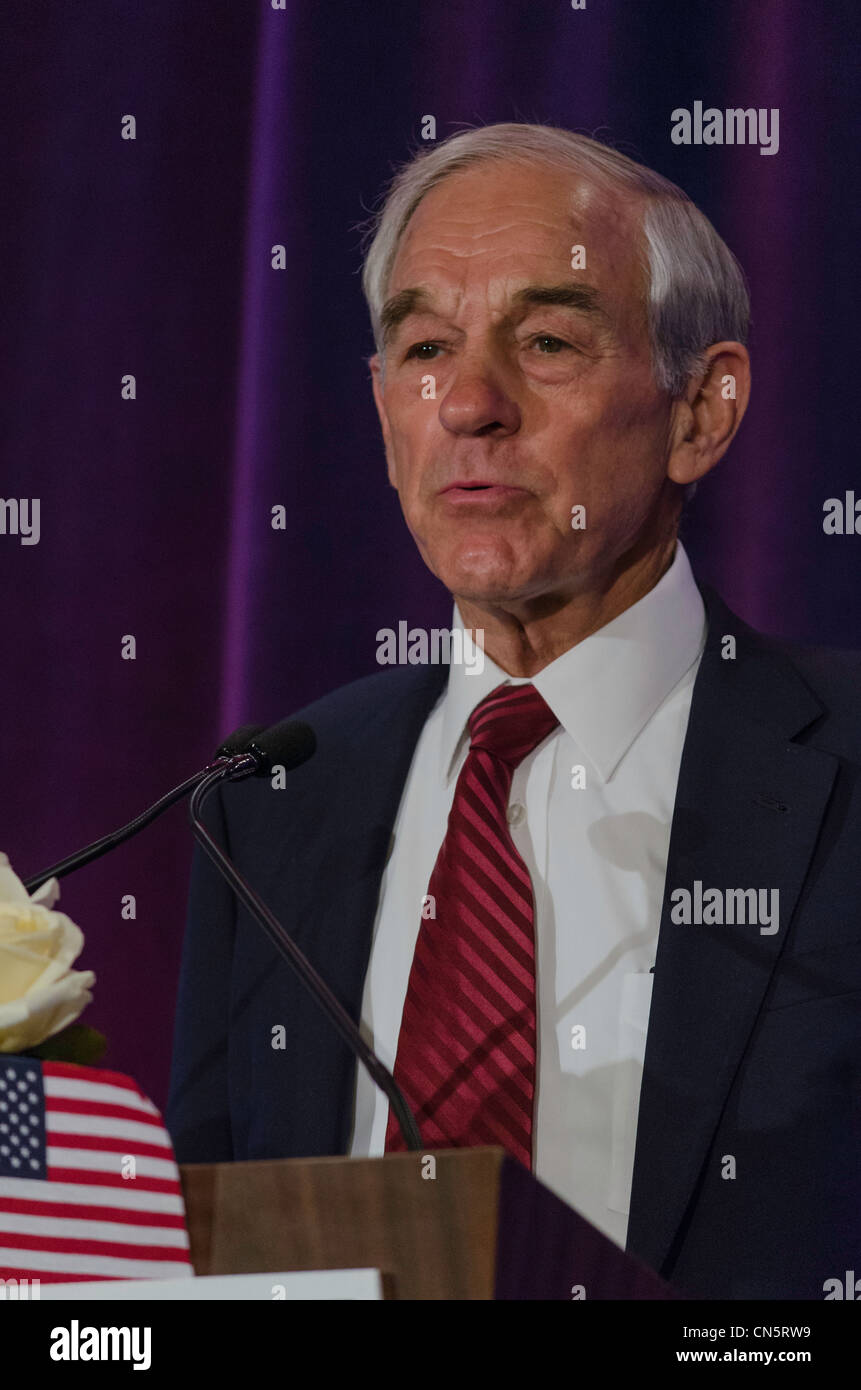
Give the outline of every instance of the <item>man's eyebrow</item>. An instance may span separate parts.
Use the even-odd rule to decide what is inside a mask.
[[[602,297],[597,289],[587,284],[571,282],[565,282],[555,285],[530,285],[518,290],[513,296],[513,303],[518,307],[550,307],[555,306],[571,308],[583,313],[597,317],[609,322],[610,316],[603,304]]]
[[[403,321],[412,314],[429,308],[428,298],[425,291],[420,288],[408,288],[398,292],[388,299],[384,305],[380,318],[381,337],[385,345]]]
[[[565,282],[555,285],[531,285],[520,288],[512,297],[514,308],[567,307],[608,322],[611,316],[603,306],[601,295],[597,289],[587,284],[572,282]],[[431,311],[431,304],[427,292],[418,286],[400,290],[387,300],[381,313],[380,322],[382,340],[385,345],[403,321],[414,313]]]

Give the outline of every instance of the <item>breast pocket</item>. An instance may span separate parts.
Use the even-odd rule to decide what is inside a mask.
[[[833,998],[861,990],[861,941],[843,944],[783,957],[779,963],[777,976],[766,1007],[769,1012],[800,1004]]]

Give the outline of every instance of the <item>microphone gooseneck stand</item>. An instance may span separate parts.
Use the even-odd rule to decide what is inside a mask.
[[[23,886],[30,895],[51,878],[61,878],[78,868],[88,864],[134,836],[196,787],[201,780],[217,771],[222,774],[229,769],[236,769],[235,776],[248,776],[257,771],[259,765],[257,760],[248,753],[219,758],[214,762],[185,780],[124,826],[23,881]]]
[[[407,1147],[410,1151],[420,1151],[423,1147],[418,1127],[406,1100],[392,1075],[365,1041],[353,1020],[264,902],[245,880],[203,824],[201,813],[207,797],[223,780],[232,780],[237,775],[230,766],[216,766],[197,785],[191,798],[189,810],[194,836],[211,861],[229,884],[238,899],[264,931],[275,948],[297,974],[305,987],[325,1013],[342,1039],[363,1064],[375,1083],[387,1097],[394,1112]]]

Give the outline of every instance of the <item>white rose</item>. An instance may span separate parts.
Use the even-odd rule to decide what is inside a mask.
[[[52,878],[30,896],[9,865],[8,857],[0,852],[0,1053],[17,1053],[34,1047],[72,1022],[92,1000],[89,991],[96,979],[92,971],[76,971],[69,969],[84,947],[83,932],[64,914],[51,910],[59,897],[59,884]]]

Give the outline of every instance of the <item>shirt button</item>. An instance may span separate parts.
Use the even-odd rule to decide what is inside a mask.
[[[519,803],[514,803],[508,808],[507,815],[507,820],[510,826],[519,826],[522,822],[525,816],[525,809],[523,805]]]

